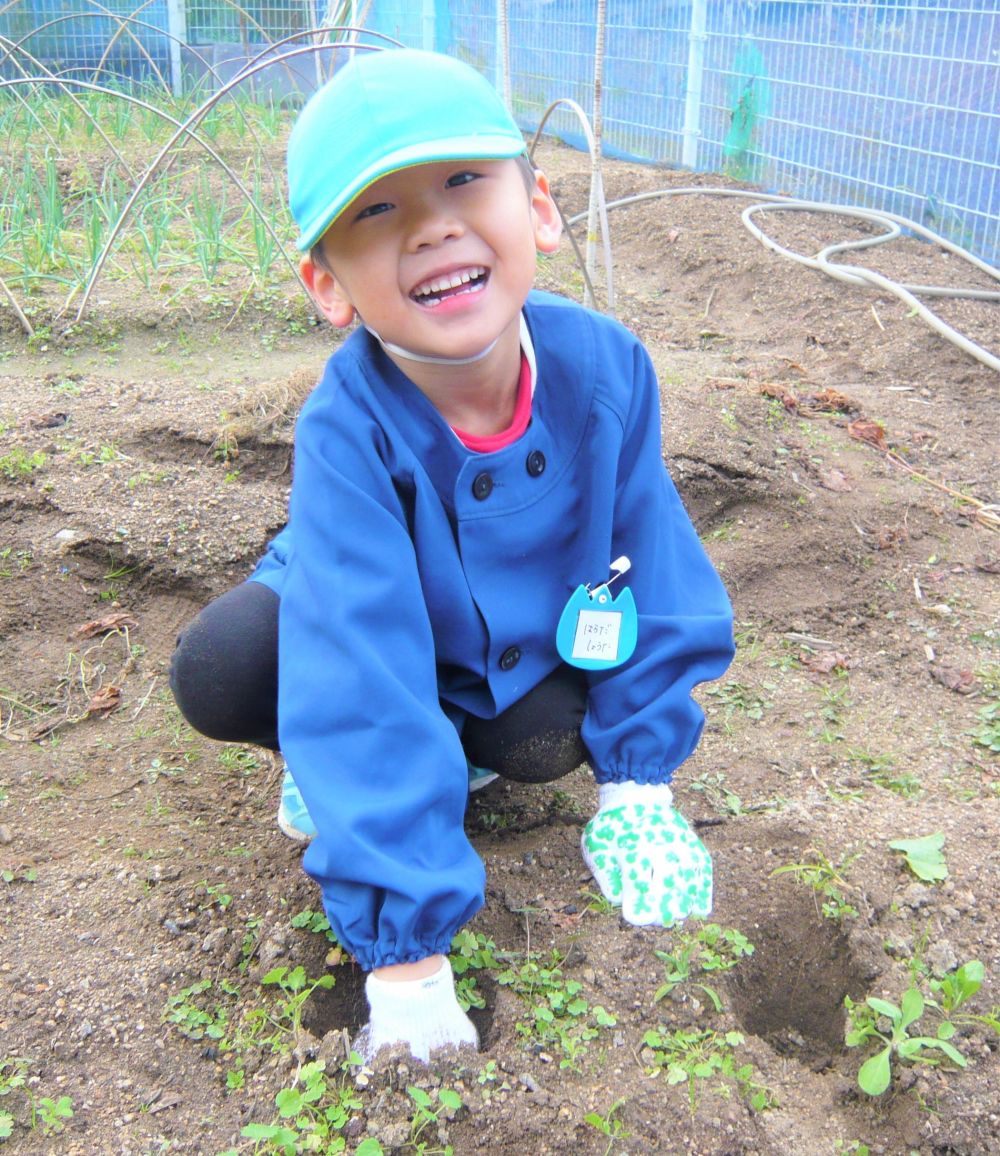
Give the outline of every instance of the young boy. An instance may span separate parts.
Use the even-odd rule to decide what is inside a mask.
[[[556,250],[562,227],[545,178],[528,165],[522,135],[492,87],[472,69],[447,57],[408,49],[359,54],[308,102],[294,128],[287,151],[290,201],[300,232],[301,272],[322,314],[336,327],[362,324],[333,356],[297,422],[290,518],[250,581],[206,608],[180,641],[171,677],[179,703],[192,724],[215,737],[279,745],[305,805],[296,825],[314,835],[303,857],[339,939],[366,971],[370,1018],[360,1044],[368,1056],[396,1041],[425,1061],[436,1046],[477,1044],[475,1029],[456,1002],[447,954],[453,935],[484,903],[484,869],[463,831],[464,808],[477,765],[514,779],[548,782],[589,761],[600,787],[599,811],[583,832],[583,856],[603,892],[631,924],[670,924],[711,911],[712,865],[704,846],[674,809],[668,780],[699,740],[704,717],[690,696],[695,683],[720,676],[733,656],[730,605],[662,464],[658,388],[649,357],[624,327],[567,301],[532,291],[537,253]]]

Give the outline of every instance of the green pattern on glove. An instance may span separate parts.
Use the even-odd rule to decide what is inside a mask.
[[[582,839],[583,857],[608,901],[623,908],[622,914],[628,922],[638,925],[657,923],[670,926],[692,916],[703,918],[711,913],[713,881],[711,859],[705,847],[684,818],[672,807],[629,802],[600,811],[585,827]]]

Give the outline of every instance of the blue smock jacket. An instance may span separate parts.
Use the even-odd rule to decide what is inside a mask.
[[[446,952],[454,934],[484,903],[484,868],[463,831],[468,771],[459,736],[466,714],[492,718],[528,692],[560,663],[554,640],[561,611],[577,586],[605,582],[611,561],[624,553],[633,564],[626,578],[638,606],[638,642],[634,655],[620,667],[588,674],[590,689],[582,733],[598,781],[664,782],[697,745],[704,719],[690,692],[696,683],[720,676],[732,658],[732,609],[662,463],[658,385],[648,355],[638,341],[618,323],[559,298],[532,292],[524,309],[538,367],[531,422],[523,437],[499,451],[477,455],[464,447],[426,397],[388,360],[368,333],[358,329],[333,356],[298,420],[289,525],[254,576],[279,592],[279,742],[319,833],[305,852],[304,867],[321,887],[328,916],[340,940],[366,970]]]

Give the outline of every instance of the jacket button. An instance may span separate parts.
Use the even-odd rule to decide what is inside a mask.
[[[546,465],[546,460],[544,454],[539,450],[533,450],[528,456],[526,460],[526,469],[530,476],[534,477],[538,477],[544,472]]]
[[[484,472],[477,475],[474,480],[472,486],[472,493],[477,500],[482,501],[488,498],[492,492],[494,483],[492,478],[489,473]]]
[[[501,670],[508,671],[514,668],[520,660],[521,656],[521,652],[518,647],[512,646],[503,652],[499,660],[499,665]]]

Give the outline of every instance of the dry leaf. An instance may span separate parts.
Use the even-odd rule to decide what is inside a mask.
[[[789,390],[777,383],[763,383],[757,391],[763,396],[781,401],[786,410],[793,412],[797,409],[799,403],[797,397]]]
[[[819,653],[803,652],[800,657],[804,667],[811,672],[822,674],[828,674],[836,670],[848,670],[850,666],[850,657],[839,651],[824,651]]]
[[[55,412],[51,413],[34,414],[27,417],[22,424],[27,427],[33,429],[39,429],[56,428],[64,424],[68,419],[68,415],[63,412]]]
[[[908,540],[908,533],[905,528],[897,528],[883,527],[877,532],[875,545],[877,550],[881,551],[891,549],[895,549],[899,544]]]
[[[86,709],[87,715],[97,715],[104,717],[118,708],[121,703],[121,689],[113,685],[109,685],[102,688],[93,695]]]
[[[74,635],[81,638],[88,638],[125,629],[138,627],[138,622],[127,612],[119,611],[98,619],[92,620],[76,628]]]
[[[857,413],[861,407],[851,398],[839,391],[831,388],[826,388],[804,399],[813,407],[823,412],[844,413]]]
[[[829,470],[820,472],[819,479],[821,486],[826,489],[835,492],[851,492],[854,488],[849,482],[843,472],[837,469],[831,469]]]
[[[931,665],[929,669],[932,677],[938,682],[950,690],[960,694],[970,694],[977,688],[973,672],[940,665]]]
[[[847,428],[850,437],[867,443],[881,450],[887,450],[887,446],[884,429],[879,423],[865,419],[858,419],[849,423]]]
[[[984,555],[975,557],[975,565],[976,569],[982,572],[992,574],[1000,574],[1000,558],[991,558]]]

